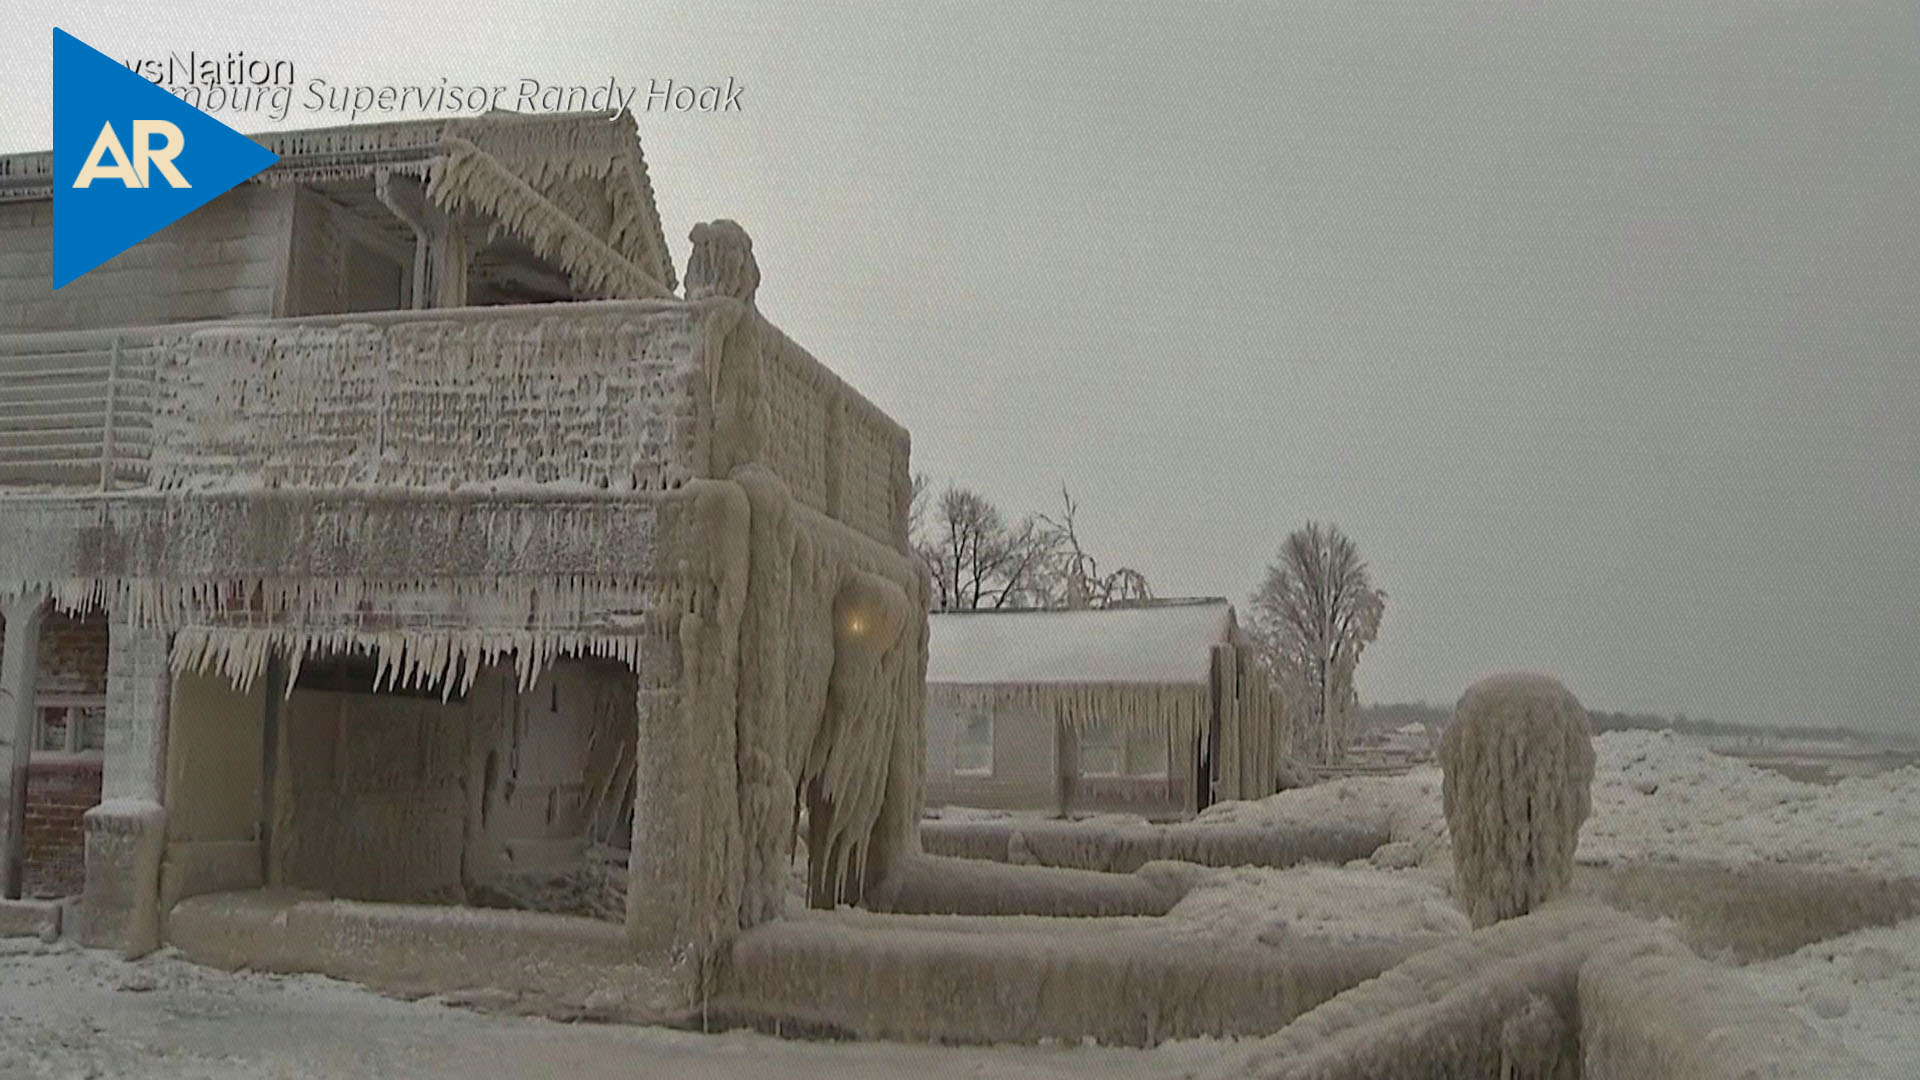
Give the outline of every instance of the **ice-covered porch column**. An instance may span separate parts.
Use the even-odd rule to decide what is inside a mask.
[[[86,861],[83,940],[89,945],[116,947],[129,955],[140,955],[158,946],[160,937],[159,872],[165,845],[164,766],[172,679],[169,664],[170,632],[124,622],[116,613],[109,626],[107,724],[102,803],[85,815]]]
[[[666,961],[688,976],[707,977],[724,941],[739,930],[744,867],[737,756],[742,612],[747,603],[749,504],[742,487],[730,482],[699,481],[685,486],[676,524],[654,539],[663,548],[654,555],[683,570],[682,596],[694,598],[689,607],[648,637],[636,657],[637,712],[635,796],[626,919],[628,935],[637,955],[651,962]]]
[[[694,888],[691,879],[699,858],[698,808],[704,794],[692,772],[690,733],[681,721],[678,692],[643,686],[638,695],[634,826],[629,857],[626,922],[629,936],[637,950],[649,960],[679,958],[692,946],[699,933],[691,926]]]
[[[8,899],[20,899],[24,883],[25,812],[29,767],[34,733],[36,684],[40,633],[46,609],[45,598],[37,593],[9,597],[0,604],[0,617],[5,617],[4,641],[0,643],[0,734],[9,740],[6,750],[8,784],[4,802],[0,802],[0,817],[5,821],[0,859],[1,893]]]

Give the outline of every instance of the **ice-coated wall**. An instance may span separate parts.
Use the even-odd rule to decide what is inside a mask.
[[[507,872],[578,864],[589,841],[611,836],[616,800],[630,803],[637,721],[637,691],[634,673],[621,664],[561,660],[525,693],[517,689],[511,671],[500,667],[484,672],[466,698],[472,723],[467,766],[472,801],[468,813],[466,880],[477,883]]]
[[[308,187],[288,186],[275,190],[290,202],[290,258],[276,315],[296,316],[351,312],[390,311],[411,307],[412,248],[384,238],[366,219]]]
[[[297,690],[284,703],[279,797],[274,832],[274,883],[355,899],[458,902],[463,897],[461,867],[468,806],[464,790],[471,719],[465,706],[418,698]]]
[[[679,303],[622,303],[544,308],[487,308],[431,313],[386,313],[214,326],[162,338],[151,354],[156,373],[154,483],[164,489],[248,486],[327,488],[367,486],[444,488],[464,484],[561,485],[614,492],[667,490],[702,474],[705,425],[700,344],[706,312]]]
[[[271,882],[362,900],[459,902],[478,886],[509,872],[575,863],[585,850],[593,813],[608,796],[611,774],[595,764],[625,761],[629,776],[635,725],[635,691],[631,673],[616,666],[563,660],[522,693],[509,669],[488,668],[462,701],[348,691],[294,690],[281,710]]]
[[[261,845],[262,748],[268,702],[264,682],[242,691],[218,676],[187,674],[173,681],[169,710],[166,773],[166,844],[159,889],[162,913],[184,897],[263,885]]]
[[[925,729],[928,746],[927,798],[930,805],[952,805],[998,809],[1054,809],[1056,801],[1055,725],[1050,714],[1012,702],[972,706],[938,684],[929,687]],[[986,709],[992,717],[992,754],[990,770],[984,774],[955,772],[955,753],[964,723],[975,709]]]
[[[57,291],[51,289],[52,202],[46,199],[0,203],[0,334],[140,326],[195,320],[274,315],[290,225],[290,204],[283,192],[254,185],[231,191]]]
[[[955,694],[952,688],[935,684],[929,686],[925,729],[928,749],[926,791],[927,804],[1010,810],[1056,810],[1060,801],[1059,760],[1062,749],[1072,752],[1072,742],[1062,740],[1052,713],[1015,699],[984,705],[966,703],[969,695]],[[1120,812],[1160,818],[1190,814],[1194,808],[1192,792],[1198,746],[1186,742],[1179,748],[1157,752],[1178,754],[1174,758],[1158,757],[1166,771],[1092,775],[1081,766],[1072,783],[1072,810],[1079,812]],[[963,724],[976,707],[990,710],[992,718],[992,767],[985,773],[956,771],[955,751]],[[1137,746],[1142,739],[1164,741],[1162,733],[1136,731],[1121,738]],[[1079,739],[1078,733],[1067,732],[1066,740]]]

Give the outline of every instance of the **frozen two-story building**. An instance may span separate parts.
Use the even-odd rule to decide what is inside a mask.
[[[680,288],[631,117],[502,115],[265,135],[280,163],[57,292],[50,288],[50,155],[0,156],[0,752],[7,896],[61,889],[57,845],[28,845],[42,758],[98,777],[66,878],[84,897],[67,912],[86,941],[139,950],[174,939],[218,961],[368,974],[343,924],[378,926],[387,960],[445,984],[490,956],[506,978],[580,995],[599,984],[525,963],[515,940],[698,971],[731,935],[777,914],[803,808],[813,900],[849,899],[916,842],[926,624],[923,573],[907,546],[909,436],[758,313],[752,243],[731,221],[698,226]],[[470,906],[516,877],[572,871],[601,893],[570,914],[481,913]]]

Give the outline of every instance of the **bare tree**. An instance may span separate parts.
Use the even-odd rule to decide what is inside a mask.
[[[1252,598],[1249,630],[1270,672],[1279,684],[1289,712],[1303,721],[1292,726],[1298,740],[1293,751],[1323,762],[1338,761],[1345,751],[1348,728],[1357,703],[1354,675],[1364,646],[1376,639],[1387,595],[1373,585],[1368,565],[1360,559],[1357,546],[1335,526],[1312,523],[1288,536]]]
[[[1049,567],[1047,597],[1049,607],[1071,609],[1103,608],[1127,601],[1151,599],[1152,594],[1146,578],[1136,570],[1124,566],[1103,574],[1096,558],[1083,547],[1078,534],[1076,520],[1078,506],[1064,485],[1061,490],[1063,509],[1058,520],[1041,514],[1039,521],[1054,533],[1056,551]]]
[[[927,497],[924,477],[916,481],[914,549],[928,567],[932,582],[932,602],[935,610],[1040,607],[1044,598],[1044,571],[1058,544],[1053,532],[1032,516],[1011,525],[986,497],[969,489],[950,485],[936,498]]]
[[[917,544],[923,532],[931,490],[931,480],[925,473],[916,471],[911,475],[911,493],[909,519],[909,536]]]
[[[1125,567],[1103,572],[1098,560],[1082,545],[1077,526],[1078,505],[1063,486],[1061,516],[1031,515],[1011,524],[991,501],[976,491],[950,484],[936,496],[929,478],[917,473],[913,478],[910,527],[914,549],[930,570],[933,610],[1040,608],[1100,608],[1153,596],[1146,579],[1138,571]]]

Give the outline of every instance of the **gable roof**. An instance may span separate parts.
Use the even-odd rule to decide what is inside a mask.
[[[418,176],[428,181],[445,202],[474,206],[538,224],[544,210],[548,246],[591,247],[596,239],[669,295],[679,288],[631,113],[530,114],[495,112],[477,116],[272,132],[251,136],[282,160],[247,182],[259,184],[313,184],[373,177],[383,171]],[[52,195],[51,151],[0,155],[0,203],[50,199]],[[607,198],[605,211],[594,214],[588,205],[587,191]],[[573,220],[557,223],[546,203]],[[618,267],[590,276],[619,278]]]
[[[1211,667],[1211,646],[1232,640],[1234,617],[1232,605],[1222,598],[1161,601],[1097,610],[1057,611],[966,611],[931,615],[927,680],[929,684],[976,685],[1208,684]]]

